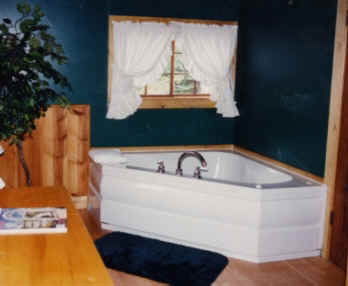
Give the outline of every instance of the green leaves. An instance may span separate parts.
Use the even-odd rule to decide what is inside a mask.
[[[20,29],[22,33],[31,32],[36,23],[36,21],[32,19],[27,19],[22,21],[21,21],[20,25]]]
[[[56,65],[60,65],[66,63],[67,59],[62,45],[56,42],[55,36],[49,33],[49,26],[41,22],[44,14],[38,5],[32,9],[30,5],[24,1],[16,6],[22,16],[17,20],[12,20],[6,17],[0,25],[0,140],[8,140],[13,143],[23,140],[25,134],[30,134],[35,127],[35,120],[44,115],[50,105],[56,103],[64,107],[68,106],[69,102],[66,97],[64,90],[71,90],[70,84],[67,78],[56,69]]]
[[[27,105],[30,107],[34,107],[35,105],[35,101],[33,97],[29,98],[27,101]],[[29,114],[24,114],[24,118],[29,119]]]
[[[5,34],[8,33],[9,29],[8,28],[5,24],[0,24],[0,31]]]
[[[41,46],[41,43],[39,39],[35,37],[31,37],[33,38],[30,38],[29,42],[29,46],[33,49],[36,49]]]
[[[44,15],[39,6],[37,6],[39,5],[35,6],[33,14],[34,19],[36,20],[40,20]]]
[[[22,15],[26,15],[25,16],[30,14],[31,10],[31,8],[29,4],[24,1],[24,2],[17,4],[17,9]]]

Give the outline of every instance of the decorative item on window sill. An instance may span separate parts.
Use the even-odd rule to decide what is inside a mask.
[[[3,189],[6,185],[2,178],[0,176],[0,189]],[[4,150],[1,144],[0,145],[0,157],[4,152]]]

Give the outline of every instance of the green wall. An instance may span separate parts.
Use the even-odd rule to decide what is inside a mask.
[[[95,128],[103,126],[104,130],[104,138],[94,138],[93,141],[97,145],[103,145],[107,144],[114,145],[178,145],[201,144],[228,144],[234,142],[235,126],[238,119],[226,119],[216,114],[215,109],[192,109],[190,110],[140,110],[126,120],[106,120],[100,116],[96,117]],[[239,5],[239,1],[226,1],[218,0],[213,5],[204,1],[195,0],[187,1],[182,0],[176,1],[142,1],[138,0],[118,1],[107,0],[107,7],[108,15],[119,15],[142,16],[188,18],[209,19],[238,20],[240,10]],[[101,106],[99,101],[98,106],[99,109],[98,114],[105,115],[105,107]]]
[[[321,176],[324,172],[330,89],[336,10],[336,1],[320,0],[293,1],[295,6],[288,6],[288,1],[270,0],[260,0],[255,3],[248,5],[251,1],[244,2],[241,11],[241,25],[247,25],[243,35],[245,59],[243,70],[243,91],[239,96],[240,110],[241,114],[236,134],[237,144],[249,149]]]
[[[68,0],[30,0],[29,3],[39,3],[47,18],[58,41],[62,43],[69,58],[69,64],[62,70],[72,83],[73,93],[68,97],[72,103],[91,104],[91,146],[132,146],[210,144],[225,144],[233,142],[235,129],[236,119],[224,119],[211,109],[199,110],[141,110],[124,120],[110,120],[105,118],[106,110],[107,62],[107,23],[109,14],[130,15],[162,16],[236,20],[239,13],[239,5],[231,5],[226,1],[221,1],[221,5],[204,7],[201,1],[191,1],[188,6],[185,1],[176,1],[175,5],[165,1],[150,1]],[[14,0],[1,0],[0,5],[0,16],[6,12],[13,13],[15,5]]]
[[[62,70],[69,78],[73,87],[73,93],[68,96],[72,103],[91,105],[91,146],[180,145],[196,144],[236,144],[319,175],[323,175],[333,45],[336,1],[324,0],[294,0],[295,6],[289,6],[287,0],[261,0],[257,1],[243,0],[216,0],[212,2],[194,0],[188,1],[180,0],[173,2],[167,1],[117,0],[30,0],[29,3],[39,3],[46,15],[46,19],[58,41],[64,45],[70,63]],[[227,20],[240,22],[238,44],[237,77],[236,93],[241,116],[234,119],[225,119],[209,109],[195,110],[141,110],[124,120],[105,120],[106,108],[107,48],[107,18],[109,14]],[[14,17],[16,2],[12,0],[0,0],[0,17]]]

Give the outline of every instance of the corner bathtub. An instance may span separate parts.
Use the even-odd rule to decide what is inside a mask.
[[[214,251],[233,257],[253,262],[263,262],[314,256],[319,256],[322,245],[323,228],[326,194],[326,186],[309,179],[231,151],[200,151],[208,165],[208,172],[202,172],[202,179],[197,179],[192,177],[195,168],[201,164],[193,157],[186,158],[182,165],[184,176],[175,175],[178,158],[185,151],[177,152],[123,153],[127,160],[127,164],[102,165],[91,160],[90,191],[91,200],[96,198],[100,203],[100,220],[104,229],[122,231]],[[162,159],[166,169],[166,174],[156,172],[157,164]],[[103,148],[97,148],[101,153]]]

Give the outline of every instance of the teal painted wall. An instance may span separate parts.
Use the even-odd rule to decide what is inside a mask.
[[[91,104],[91,146],[126,146],[207,144],[226,144],[234,141],[235,126],[238,119],[224,119],[213,110],[141,110],[124,120],[109,120],[105,118],[106,110],[107,62],[107,23],[109,14],[151,16],[182,17],[191,18],[237,20],[239,13],[239,0],[233,5],[234,1],[224,0],[218,0],[212,5],[208,5],[201,1],[186,1],[180,0],[176,2],[131,0],[125,1],[103,0],[28,0],[29,3],[39,3],[47,18],[58,41],[63,44],[70,61],[63,71],[71,81],[73,88],[73,93],[68,97],[72,103]],[[0,0],[0,17],[14,14],[16,1],[11,0]]]
[[[124,1],[106,0],[28,0],[29,3],[39,3],[46,15],[46,19],[59,42],[63,44],[70,61],[62,70],[69,78],[73,87],[73,93],[68,96],[72,103],[91,104],[91,146],[130,146],[208,144],[237,144],[257,152],[319,175],[323,175],[327,126],[336,5],[336,1],[326,0],[294,0],[295,6],[290,8],[287,0],[261,0],[257,1],[219,0],[212,2],[193,0],[189,1],[179,0],[174,2],[154,0],[149,1],[133,0]],[[239,101],[241,116],[235,119],[224,119],[210,109],[194,110],[141,110],[124,120],[105,120],[106,108],[107,48],[107,18],[109,14],[227,20],[236,20],[240,22],[239,33],[236,94]],[[1,0],[0,5],[0,17],[15,16],[15,0]]]
[[[324,172],[331,75],[336,11],[336,1],[322,0],[294,0],[294,6],[289,6],[288,1],[270,0],[260,0],[255,3],[251,1],[244,2],[241,11],[241,25],[247,26],[243,34],[244,42],[243,87],[239,99],[241,115],[238,124],[236,136],[238,145],[321,176]]]
[[[97,139],[94,142],[98,145],[104,145],[108,142],[118,142],[122,145],[179,145],[202,144],[229,144],[234,142],[235,138],[235,126],[238,119],[227,119],[217,115],[215,110],[209,109],[193,109],[189,110],[140,110],[126,120],[117,121],[111,120],[106,120],[97,116],[96,126],[101,126],[105,129],[107,138]],[[157,0],[145,1],[136,0],[120,1],[107,0],[107,5],[108,15],[148,16],[157,17],[167,17],[186,18],[227,20],[231,21],[238,20],[240,10],[239,1],[217,0],[213,4],[205,1],[196,0],[186,1],[182,0],[176,1],[161,1]],[[99,106],[100,113],[104,113],[104,106]],[[110,131],[115,133],[114,134],[106,132]],[[120,135],[125,138],[119,138]]]

